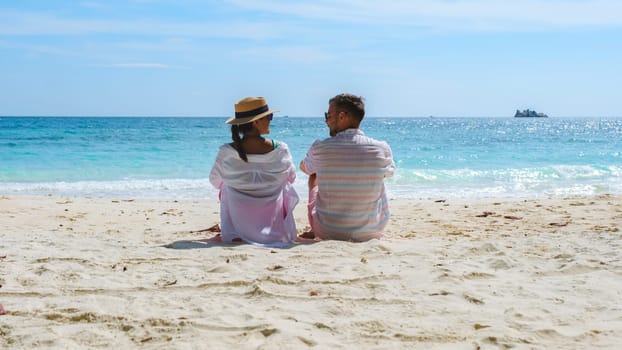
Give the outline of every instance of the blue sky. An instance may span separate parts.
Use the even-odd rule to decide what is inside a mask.
[[[226,0],[214,1],[184,0],[72,1],[58,0],[5,0],[0,3],[0,115],[163,116],[231,116],[234,102],[245,96],[265,96],[271,106],[290,116],[320,116],[327,108],[327,99],[340,92],[352,92],[366,98],[368,116],[512,116],[516,108],[530,108],[555,116],[622,116],[622,0],[531,0],[513,1],[491,0],[405,0],[387,1],[365,0]]]

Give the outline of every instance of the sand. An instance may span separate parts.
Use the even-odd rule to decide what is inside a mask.
[[[248,245],[206,244],[203,240],[214,235],[210,232],[197,232],[218,223],[218,205],[210,201],[0,196],[0,305],[0,348],[289,349],[577,349],[618,349],[622,341],[622,196],[605,195],[577,198],[481,200],[424,199],[391,201],[392,218],[383,239],[362,243],[326,241],[283,248],[267,248]],[[305,202],[295,211],[300,233],[306,226]]]

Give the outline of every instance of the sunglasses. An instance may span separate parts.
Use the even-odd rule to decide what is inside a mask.
[[[330,117],[330,114],[327,112],[324,113],[325,118],[325,122],[326,120],[327,122]],[[348,112],[341,110],[343,111],[340,111],[336,112],[337,116],[342,112],[346,113]]]
[[[272,121],[273,119],[273,115],[272,113],[265,116],[267,117],[269,121]]]

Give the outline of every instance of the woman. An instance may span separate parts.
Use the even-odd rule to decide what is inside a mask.
[[[269,134],[271,121],[275,110],[270,110],[264,97],[247,97],[235,103],[235,115],[225,122],[231,125],[233,143],[221,145],[209,177],[211,184],[220,190],[220,212],[222,241],[229,242],[240,239],[246,242],[263,245],[274,245],[294,243],[297,235],[293,211],[299,200],[293,185],[296,175],[290,152],[286,143],[265,138],[261,135]]]

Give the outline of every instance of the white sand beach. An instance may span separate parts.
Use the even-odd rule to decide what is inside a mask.
[[[5,312],[0,317],[0,348],[236,349],[619,349],[622,335],[622,196],[605,195],[573,198],[486,201],[441,199],[391,200],[392,217],[384,238],[364,243],[326,241],[283,248],[210,244],[199,241],[213,236],[213,232],[198,232],[218,223],[218,204],[206,201],[2,196],[0,202],[0,302]],[[296,216],[300,233],[306,226],[305,202],[298,204]]]

